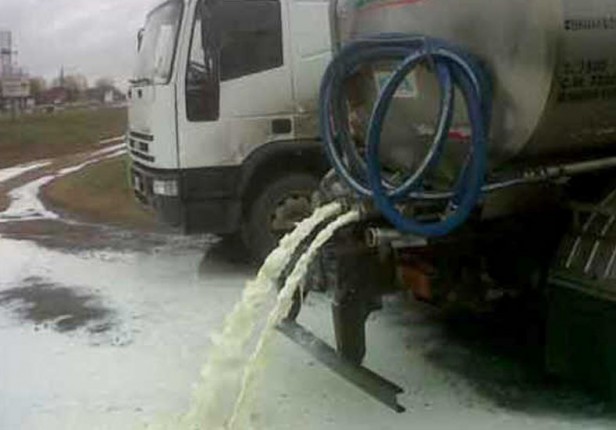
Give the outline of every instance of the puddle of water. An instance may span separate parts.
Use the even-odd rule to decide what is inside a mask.
[[[81,328],[86,328],[90,333],[97,334],[106,332],[113,327],[112,319],[113,311],[98,303],[96,296],[79,293],[70,288],[56,285],[34,276],[23,281],[27,285],[0,291],[0,304],[12,309],[20,319],[33,322],[36,328],[49,327],[61,333],[74,331]]]

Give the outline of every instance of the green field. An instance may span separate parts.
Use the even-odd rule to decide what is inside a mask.
[[[14,120],[8,117],[0,117],[0,167],[7,166],[38,159],[57,157],[93,148],[93,145],[102,139],[119,136],[125,133],[127,125],[127,113],[125,108],[99,108],[97,109],[81,109],[67,110],[51,113],[40,113],[20,116]]]
[[[135,200],[127,178],[127,169],[129,161],[127,157],[118,157],[95,164],[77,172],[57,180],[44,190],[45,200],[54,207],[67,212],[73,216],[91,221],[137,228],[151,228],[156,225],[154,216],[141,207]]]

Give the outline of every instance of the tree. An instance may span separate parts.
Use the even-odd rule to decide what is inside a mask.
[[[101,77],[95,81],[95,88],[106,90],[114,89],[116,87],[115,86],[113,78],[107,77]]]
[[[36,98],[43,92],[47,89],[47,84],[46,80],[42,77],[34,77],[29,79],[31,95]]]
[[[85,91],[88,87],[88,83],[87,79],[84,75],[78,74],[71,74],[65,76],[61,74],[61,77],[53,79],[52,84],[53,87],[62,87],[71,90],[79,92]]]
[[[74,91],[78,93],[84,92],[88,87],[88,82],[86,77],[80,74],[74,74],[72,75],[67,75],[64,79],[64,85],[66,89],[70,91]]]
[[[87,79],[84,75],[78,74],[71,74],[65,76],[61,73],[60,77],[53,80],[53,87],[60,87],[64,88],[67,92],[68,101],[73,102],[78,100],[83,97],[88,87],[88,83]]]

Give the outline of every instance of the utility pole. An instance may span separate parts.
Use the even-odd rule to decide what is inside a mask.
[[[2,84],[2,82],[9,78],[13,78],[13,56],[17,52],[13,50],[12,39],[12,31],[0,30],[0,85],[2,88],[2,92],[0,95],[0,106],[5,105],[6,107],[6,101],[10,99],[11,118],[14,120],[16,116],[16,107],[15,100],[6,96],[6,90]]]
[[[12,58],[14,53],[12,45],[12,32],[4,30],[0,30],[0,76],[10,76],[12,73]]]
[[[13,49],[12,38],[12,32],[0,29],[0,85],[1,89],[0,98],[0,107],[7,108],[11,111],[11,117],[14,121],[17,115],[17,111],[21,110],[26,100],[30,94],[30,86],[26,75],[22,69],[14,65],[14,56],[18,53]]]

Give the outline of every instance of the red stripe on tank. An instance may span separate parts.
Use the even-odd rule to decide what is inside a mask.
[[[471,134],[467,130],[461,129],[454,129],[449,132],[448,137],[450,139],[456,141],[467,141],[471,138]]]

